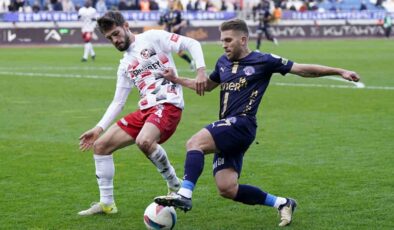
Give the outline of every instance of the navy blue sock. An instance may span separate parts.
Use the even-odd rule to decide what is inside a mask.
[[[260,48],[261,41],[259,40],[257,40],[256,47],[257,50],[261,49]]]
[[[180,57],[185,60],[189,63],[191,63],[191,61],[190,57],[186,54],[181,54]]]
[[[236,196],[233,201],[243,202],[242,203],[250,205],[257,205],[255,204],[264,205],[265,203],[266,198],[268,194],[257,187],[249,185],[244,185],[240,184],[238,188],[238,191]]]
[[[184,168],[184,180],[193,183],[193,185],[195,185],[203,170],[204,166],[204,156],[203,152],[196,150],[192,150],[187,152]]]

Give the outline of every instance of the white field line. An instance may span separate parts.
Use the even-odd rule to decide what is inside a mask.
[[[379,90],[394,90],[394,87],[378,86],[364,86],[363,88],[354,86],[352,85],[335,85],[319,84],[315,84],[297,83],[269,83],[272,85],[281,86],[300,87],[305,87],[324,88],[336,88],[355,89],[360,89]]]
[[[347,82],[353,85],[340,85],[320,84],[298,83],[287,83],[273,82],[269,84],[277,86],[302,87],[328,88],[338,88],[359,89],[382,90],[394,90],[394,87],[388,86],[366,86],[362,83],[357,83],[351,82],[335,77],[325,77],[325,79]],[[112,76],[99,75],[71,74],[44,73],[31,73],[25,72],[3,71],[0,70],[0,75],[16,76],[27,77],[25,76],[34,77],[39,77],[62,78],[77,78],[100,79],[108,79],[112,80],[116,78],[115,74]]]
[[[114,74],[114,76],[92,75],[70,74],[66,74],[48,73],[36,73],[20,72],[16,72],[0,71],[0,75],[20,76],[23,77],[29,76],[30,77],[41,77],[60,78],[81,78],[100,79],[114,79],[116,78]]]
[[[361,82],[355,82],[349,81],[345,79],[338,77],[332,76],[328,76],[323,79],[325,79],[338,81],[345,82],[352,84],[353,84],[358,88],[364,88],[365,86],[365,84]]]
[[[11,71],[23,69],[28,70],[42,70],[40,71],[49,70],[99,70],[112,71],[116,71],[117,69],[117,67],[106,67],[100,66],[102,67],[87,66],[83,67],[79,66],[30,66],[26,67],[17,67],[19,68],[11,67],[0,67],[0,70],[5,71]]]
[[[21,69],[24,69],[29,71],[34,70],[38,70],[42,71],[47,70],[83,70],[88,71],[92,70],[95,71],[99,70],[108,71],[115,71],[116,74],[117,67],[111,67],[109,66],[105,67],[101,66],[101,67],[88,66],[84,67],[78,66],[41,66],[21,67],[17,67],[19,68],[11,67],[1,67],[0,65],[0,71],[17,71]],[[182,72],[194,72],[190,69],[179,69],[178,67],[177,71]],[[208,69],[207,72],[211,72],[213,71]]]

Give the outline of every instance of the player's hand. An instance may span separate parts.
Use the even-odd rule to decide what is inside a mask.
[[[196,82],[195,80],[196,88],[196,93],[201,96],[203,96],[207,85],[208,78],[206,77],[205,68],[202,67],[197,70]]]
[[[91,149],[94,143],[98,138],[103,131],[104,130],[100,127],[95,127],[83,133],[79,138],[80,141],[79,146],[81,151],[85,151]]]
[[[173,26],[171,30],[172,33],[174,33],[179,30],[180,26],[178,25],[174,26]]]
[[[359,76],[356,72],[352,71],[347,71],[347,70],[342,73],[342,78],[347,79],[345,80],[357,82],[361,79],[360,78]]]
[[[174,83],[176,83],[175,81],[177,77],[176,76],[174,71],[173,68],[166,68],[162,73],[162,75],[165,79],[170,81]]]

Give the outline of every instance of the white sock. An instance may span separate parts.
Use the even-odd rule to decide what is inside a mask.
[[[83,58],[86,59],[88,58],[89,50],[89,43],[85,43],[84,46],[84,51]]]
[[[158,171],[167,182],[170,187],[174,187],[179,183],[175,171],[173,167],[170,163],[168,159],[167,155],[164,149],[159,145],[157,145],[157,149],[152,153],[148,157],[151,161],[156,167]]]
[[[185,188],[181,187],[179,191],[176,193],[178,194],[186,198],[187,198],[191,199],[192,197],[192,190]]]
[[[279,206],[285,204],[287,201],[287,199],[282,197],[277,197],[277,198],[274,205],[275,208],[279,208]]]
[[[115,171],[113,159],[113,155],[98,155],[94,154],[94,157],[96,169],[96,175],[99,188],[100,192],[100,202],[101,202],[108,205],[114,203],[113,190],[113,179]]]
[[[89,52],[91,56],[95,56],[95,52],[94,52],[92,43],[91,42],[87,43],[89,44]]]

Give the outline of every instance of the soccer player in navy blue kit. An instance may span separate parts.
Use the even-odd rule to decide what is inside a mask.
[[[165,30],[171,33],[179,34],[180,35],[184,35],[181,30],[187,26],[187,20],[185,20],[182,16],[183,6],[180,0],[168,0],[169,10],[164,13],[165,14],[160,17],[159,25],[165,24],[164,25]],[[195,68],[195,64],[194,60],[191,59],[188,54],[183,51],[179,51],[181,52],[178,52],[178,56],[185,60],[189,65],[190,69],[194,70]]]
[[[272,35],[271,30],[271,25],[270,25],[273,20],[273,16],[270,9],[270,2],[266,0],[262,0],[253,10],[253,12],[254,20],[259,22],[256,33],[257,33],[256,46],[256,50],[259,50],[261,45],[262,33],[264,33],[267,40],[271,41],[276,45],[278,45],[278,40]]]
[[[214,153],[213,172],[218,190],[222,197],[250,205],[264,205],[273,207],[279,210],[281,218],[280,226],[290,225],[297,204],[294,199],[281,197],[266,192],[255,186],[238,183],[242,168],[243,156],[255,138],[257,125],[256,120],[256,112],[273,73],[279,73],[283,75],[290,73],[305,77],[318,77],[330,75],[338,75],[349,81],[359,81],[359,76],[355,72],[343,69],[311,64],[299,64],[278,56],[265,53],[253,52],[248,48],[249,33],[246,23],[239,19],[233,19],[223,23],[220,27],[220,37],[225,53],[218,60],[214,70],[210,75],[205,87],[205,91],[210,91],[220,85],[220,119],[206,126],[189,139],[187,143],[187,152],[185,164],[184,179],[180,190],[175,194],[156,197],[154,202],[166,206],[174,206],[185,211],[192,210],[192,192],[204,167],[204,155]],[[164,74],[165,79],[192,89],[196,89],[195,80],[177,77],[172,69],[168,69]]]

